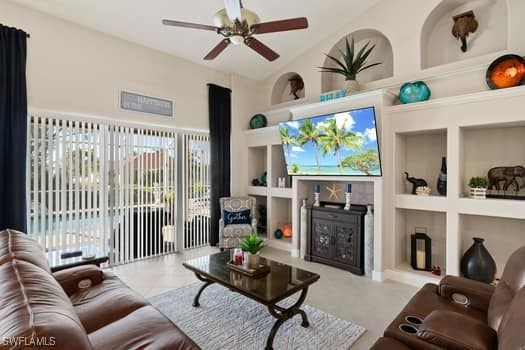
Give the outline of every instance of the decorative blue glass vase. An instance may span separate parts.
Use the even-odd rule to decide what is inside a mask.
[[[410,82],[406,83],[401,86],[399,95],[399,99],[403,104],[424,101],[430,99],[431,92],[427,85],[422,81],[418,81],[414,82]]]

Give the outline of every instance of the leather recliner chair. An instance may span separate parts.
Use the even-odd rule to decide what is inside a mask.
[[[404,350],[409,349],[487,349],[514,350],[525,349],[525,246],[512,254],[505,266],[501,279],[496,287],[469,279],[451,276],[444,277],[438,285],[428,283],[420,289],[384,332],[384,336],[375,343],[372,349]]]

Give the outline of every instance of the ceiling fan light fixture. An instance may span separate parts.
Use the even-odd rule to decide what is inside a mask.
[[[229,19],[226,9],[221,9],[214,15],[213,20],[214,25],[220,28],[224,28],[233,27],[234,23]],[[239,22],[246,22],[248,27],[250,27],[255,24],[260,22],[260,19],[257,14],[245,8],[241,8],[241,18],[239,18]]]
[[[233,25],[227,14],[226,9],[223,9],[219,11],[214,15],[213,20],[214,25],[220,28],[228,27],[232,27]]]
[[[244,37],[242,35],[238,34],[234,34],[229,37],[230,42],[234,45],[238,45],[243,43],[244,41]]]
[[[242,21],[244,21],[247,23],[248,27],[250,27],[255,24],[260,23],[260,19],[258,15],[250,10],[245,8],[241,8]]]

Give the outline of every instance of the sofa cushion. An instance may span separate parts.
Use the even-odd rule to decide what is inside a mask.
[[[232,224],[225,226],[223,230],[223,236],[226,237],[243,237],[252,233],[253,229],[251,225],[247,224]]]
[[[489,350],[493,349],[496,342],[496,332],[485,323],[467,316],[451,311],[435,310],[430,313],[419,327],[417,334],[418,337],[428,342],[450,350]]]
[[[169,320],[153,307],[150,305],[138,309],[120,319],[89,334],[89,337],[94,349],[130,350],[137,349],[169,349],[174,350],[181,349],[200,349],[197,345]]]
[[[43,269],[48,272],[50,272],[50,270],[47,257],[41,246],[34,240],[29,237],[25,234],[15,230],[7,229],[0,232],[0,265],[13,259],[16,259],[29,262]]]
[[[525,286],[525,269],[522,264],[525,260],[525,245],[513,253],[506,263],[503,273],[489,304],[488,315],[488,323],[493,329],[499,332],[500,324],[512,301],[516,293]]]
[[[17,340],[25,344],[45,344],[54,349],[73,349],[78,350],[91,349],[91,345],[84,329],[69,299],[55,279],[47,272],[28,262],[15,259],[11,259],[0,265],[0,323],[0,334],[3,342]],[[13,346],[12,348],[26,348],[23,346]],[[37,346],[27,346],[27,348],[41,348]]]
[[[90,333],[115,321],[148,304],[148,302],[141,296],[128,287],[110,271],[104,271],[103,281],[91,287],[73,294],[70,297],[71,301],[80,320],[88,333]]]

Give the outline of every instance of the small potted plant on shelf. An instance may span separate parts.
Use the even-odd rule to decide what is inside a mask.
[[[470,197],[476,199],[485,199],[486,197],[486,193],[488,185],[488,179],[485,177],[472,177],[469,182],[470,190]]]
[[[346,87],[347,92],[354,92],[359,90],[359,85],[356,79],[358,73],[377,65],[381,64],[381,62],[369,64],[367,64],[367,59],[375,47],[375,45],[368,47],[371,43],[369,40],[356,54],[354,38],[352,36],[350,43],[346,37],[346,48],[345,52],[338,48],[338,50],[343,58],[339,59],[329,54],[324,54],[331,60],[336,63],[337,67],[317,67],[323,72],[340,74],[344,76],[346,81]]]
[[[260,239],[255,232],[243,238],[242,242],[241,240],[240,246],[243,251],[247,252],[247,267],[253,269],[258,268],[260,264],[259,263],[259,259],[260,257],[259,252],[264,246],[264,240]]]

